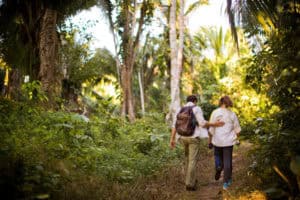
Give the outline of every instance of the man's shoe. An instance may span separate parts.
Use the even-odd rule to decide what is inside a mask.
[[[220,179],[221,174],[221,170],[216,170],[215,177],[215,179],[216,181]]]
[[[189,191],[196,191],[196,187],[186,186],[186,190]]]

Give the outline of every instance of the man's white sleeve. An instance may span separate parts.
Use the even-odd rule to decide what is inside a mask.
[[[209,122],[215,122],[215,112],[213,111],[210,117]],[[209,133],[212,135],[214,135],[215,131],[215,127],[211,126],[209,128]]]
[[[203,113],[200,107],[196,106],[193,110],[195,116],[199,126],[204,127],[207,122],[204,118]]]

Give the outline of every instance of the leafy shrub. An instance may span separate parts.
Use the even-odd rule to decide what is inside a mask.
[[[297,194],[297,184],[296,175],[291,171],[290,164],[293,159],[299,154],[300,150],[299,144],[300,136],[297,132],[289,130],[285,130],[281,129],[280,125],[276,123],[275,119],[262,119],[255,122],[256,127],[252,132],[252,141],[256,144],[256,148],[252,151],[253,163],[250,167],[253,172],[262,180],[264,186],[267,190],[266,193],[272,193],[270,198],[272,198],[272,195],[281,195],[282,198],[287,198],[287,196]]]
[[[130,124],[122,119],[109,114],[96,116],[91,116],[89,122],[84,121],[80,115],[76,114],[57,111],[46,111],[41,108],[35,107],[31,107],[24,103],[18,103],[5,100],[1,100],[0,105],[0,119],[2,124],[0,128],[0,158],[8,161],[13,167],[11,173],[5,165],[0,168],[4,170],[1,174],[2,185],[12,181],[11,190],[20,197],[29,198],[47,198],[56,196],[65,190],[69,182],[76,181],[77,178],[83,176],[93,176],[113,182],[127,183],[132,181],[141,176],[150,175],[163,167],[165,163],[169,163],[176,158],[176,151],[171,151],[168,147],[169,129],[164,123],[164,117],[160,114],[156,113],[148,114],[143,118],[137,120],[135,124]],[[11,177],[7,176],[10,172]],[[19,172],[20,176],[16,176]]]

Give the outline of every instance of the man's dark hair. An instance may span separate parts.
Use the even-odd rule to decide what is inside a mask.
[[[198,100],[196,96],[197,95],[191,95],[187,97],[186,101],[189,102],[197,102]]]

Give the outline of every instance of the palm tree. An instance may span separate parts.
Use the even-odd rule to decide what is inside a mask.
[[[210,28],[202,28],[198,31],[194,37],[194,44],[197,48],[201,47],[202,53],[203,58],[203,51],[210,50],[209,54],[211,58],[206,57],[204,58],[206,65],[208,65],[211,71],[213,72],[216,79],[218,81],[225,76],[228,71],[227,62],[233,58],[236,52],[237,51],[233,48],[229,32],[224,33],[222,27],[218,29],[209,27]]]

